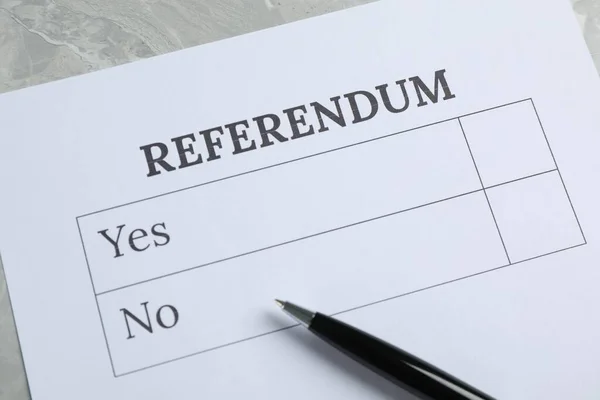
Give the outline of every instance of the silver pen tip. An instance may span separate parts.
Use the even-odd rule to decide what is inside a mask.
[[[281,300],[277,299],[274,300],[277,305],[278,306],[283,309],[285,306],[285,302]]]
[[[293,303],[286,301],[275,299],[276,304],[287,314],[298,322],[306,327],[310,325],[315,315],[314,312],[303,308]]]

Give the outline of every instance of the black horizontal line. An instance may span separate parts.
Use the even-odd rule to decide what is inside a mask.
[[[169,360],[156,364],[130,371],[120,374],[116,374],[115,377],[121,377],[152,368],[191,357],[204,353],[209,352],[227,347],[245,342],[262,337],[293,328],[300,325],[298,324],[288,326],[272,331],[231,342],[193,353],[173,359]]]
[[[509,184],[517,182],[531,178],[559,171],[558,170],[557,168],[538,173],[530,175],[525,177],[514,179],[513,180],[485,187],[486,190],[495,188]]]
[[[330,316],[335,316],[347,313],[381,303],[407,296],[413,294],[436,288],[460,281],[503,269],[515,265],[530,261],[551,255],[574,249],[586,245],[586,243],[582,243],[562,249],[540,255],[522,260],[510,263],[499,267],[465,276],[433,285],[395,296],[387,298],[363,305],[337,312]]]

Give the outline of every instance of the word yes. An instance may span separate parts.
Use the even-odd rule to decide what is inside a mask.
[[[148,249],[153,244],[155,248],[167,245],[170,241],[170,236],[166,231],[165,222],[154,224],[150,229],[150,236],[146,230],[139,228],[134,229],[127,235],[127,242],[130,248],[137,252],[142,252]],[[126,225],[124,224],[116,227],[116,233],[109,233],[109,229],[105,229],[97,232],[102,236],[112,245],[115,253],[114,258],[125,256],[121,247],[122,241],[120,240]]]

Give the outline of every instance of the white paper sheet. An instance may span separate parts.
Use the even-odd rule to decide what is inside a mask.
[[[382,2],[0,96],[0,182],[2,189],[0,246],[33,399],[343,399],[389,399],[403,396],[400,391],[297,328],[271,302],[276,296],[335,315],[416,354],[500,399],[597,399],[600,394],[600,318],[597,313],[600,216],[596,174],[600,169],[598,78],[566,0],[545,0],[489,2],[457,1]]]

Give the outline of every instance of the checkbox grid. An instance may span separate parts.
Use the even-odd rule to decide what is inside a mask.
[[[278,291],[296,280],[338,265],[369,265],[369,269],[344,270],[350,284],[360,285],[338,292],[347,299],[331,306],[335,316],[371,306],[588,244],[532,99],[527,99],[413,128],[211,181],[85,214],[76,219],[114,377],[120,377],[242,343],[282,331],[264,324],[248,324],[248,313],[209,316],[211,287],[229,287],[229,277],[214,270],[227,269],[249,284],[255,276],[270,276],[269,284]],[[120,223],[126,215],[136,220],[159,208],[174,229],[191,224],[190,215],[203,222],[207,215],[179,213],[179,209],[194,209],[209,196],[232,192],[229,185],[272,185],[273,173],[279,169],[285,183],[295,183],[277,195],[284,196],[286,206],[302,200],[312,184],[316,193],[328,192],[329,209],[320,201],[318,210],[300,224],[285,224],[288,207],[282,207],[278,218],[266,223],[260,217],[251,227],[253,240],[249,240],[237,218],[213,228],[223,228],[224,236],[244,238],[235,245],[231,239],[224,248],[208,246],[213,251],[196,251],[199,235],[186,243],[182,234],[177,248],[137,263],[123,264],[123,259],[103,258],[105,242],[98,242],[98,229]],[[147,336],[147,327],[138,324],[139,338],[131,341],[123,309],[138,313],[140,319],[149,300],[157,304],[175,304],[183,315],[200,315],[210,321],[210,331],[201,323],[169,329],[168,334]],[[243,297],[248,309],[260,310],[269,287],[257,292],[247,283],[229,294]],[[357,154],[370,146],[379,157],[378,162],[358,166],[354,174],[339,175],[333,165],[352,166]],[[343,221],[336,212],[340,201],[361,198],[364,193],[372,194],[368,208],[360,206]],[[260,198],[249,198],[248,210],[260,210],[264,205]],[[358,290],[367,281],[379,287],[376,294]],[[309,282],[301,288],[317,295],[323,289]],[[389,184],[400,189],[381,199],[376,194],[388,191]],[[245,264],[246,256],[261,259],[249,270]],[[282,249],[294,246],[292,263]],[[218,205],[229,212],[226,195]],[[395,278],[400,268],[406,277],[399,283]],[[213,231],[201,240],[206,243],[216,237]],[[332,178],[339,178],[340,187],[331,187]],[[176,256],[178,263],[164,262]],[[280,273],[283,263],[290,269]],[[372,240],[383,232],[380,240]]]
[[[459,118],[462,129],[503,245],[509,264],[523,261],[584,244],[586,239],[556,162],[533,101],[528,100]]]

